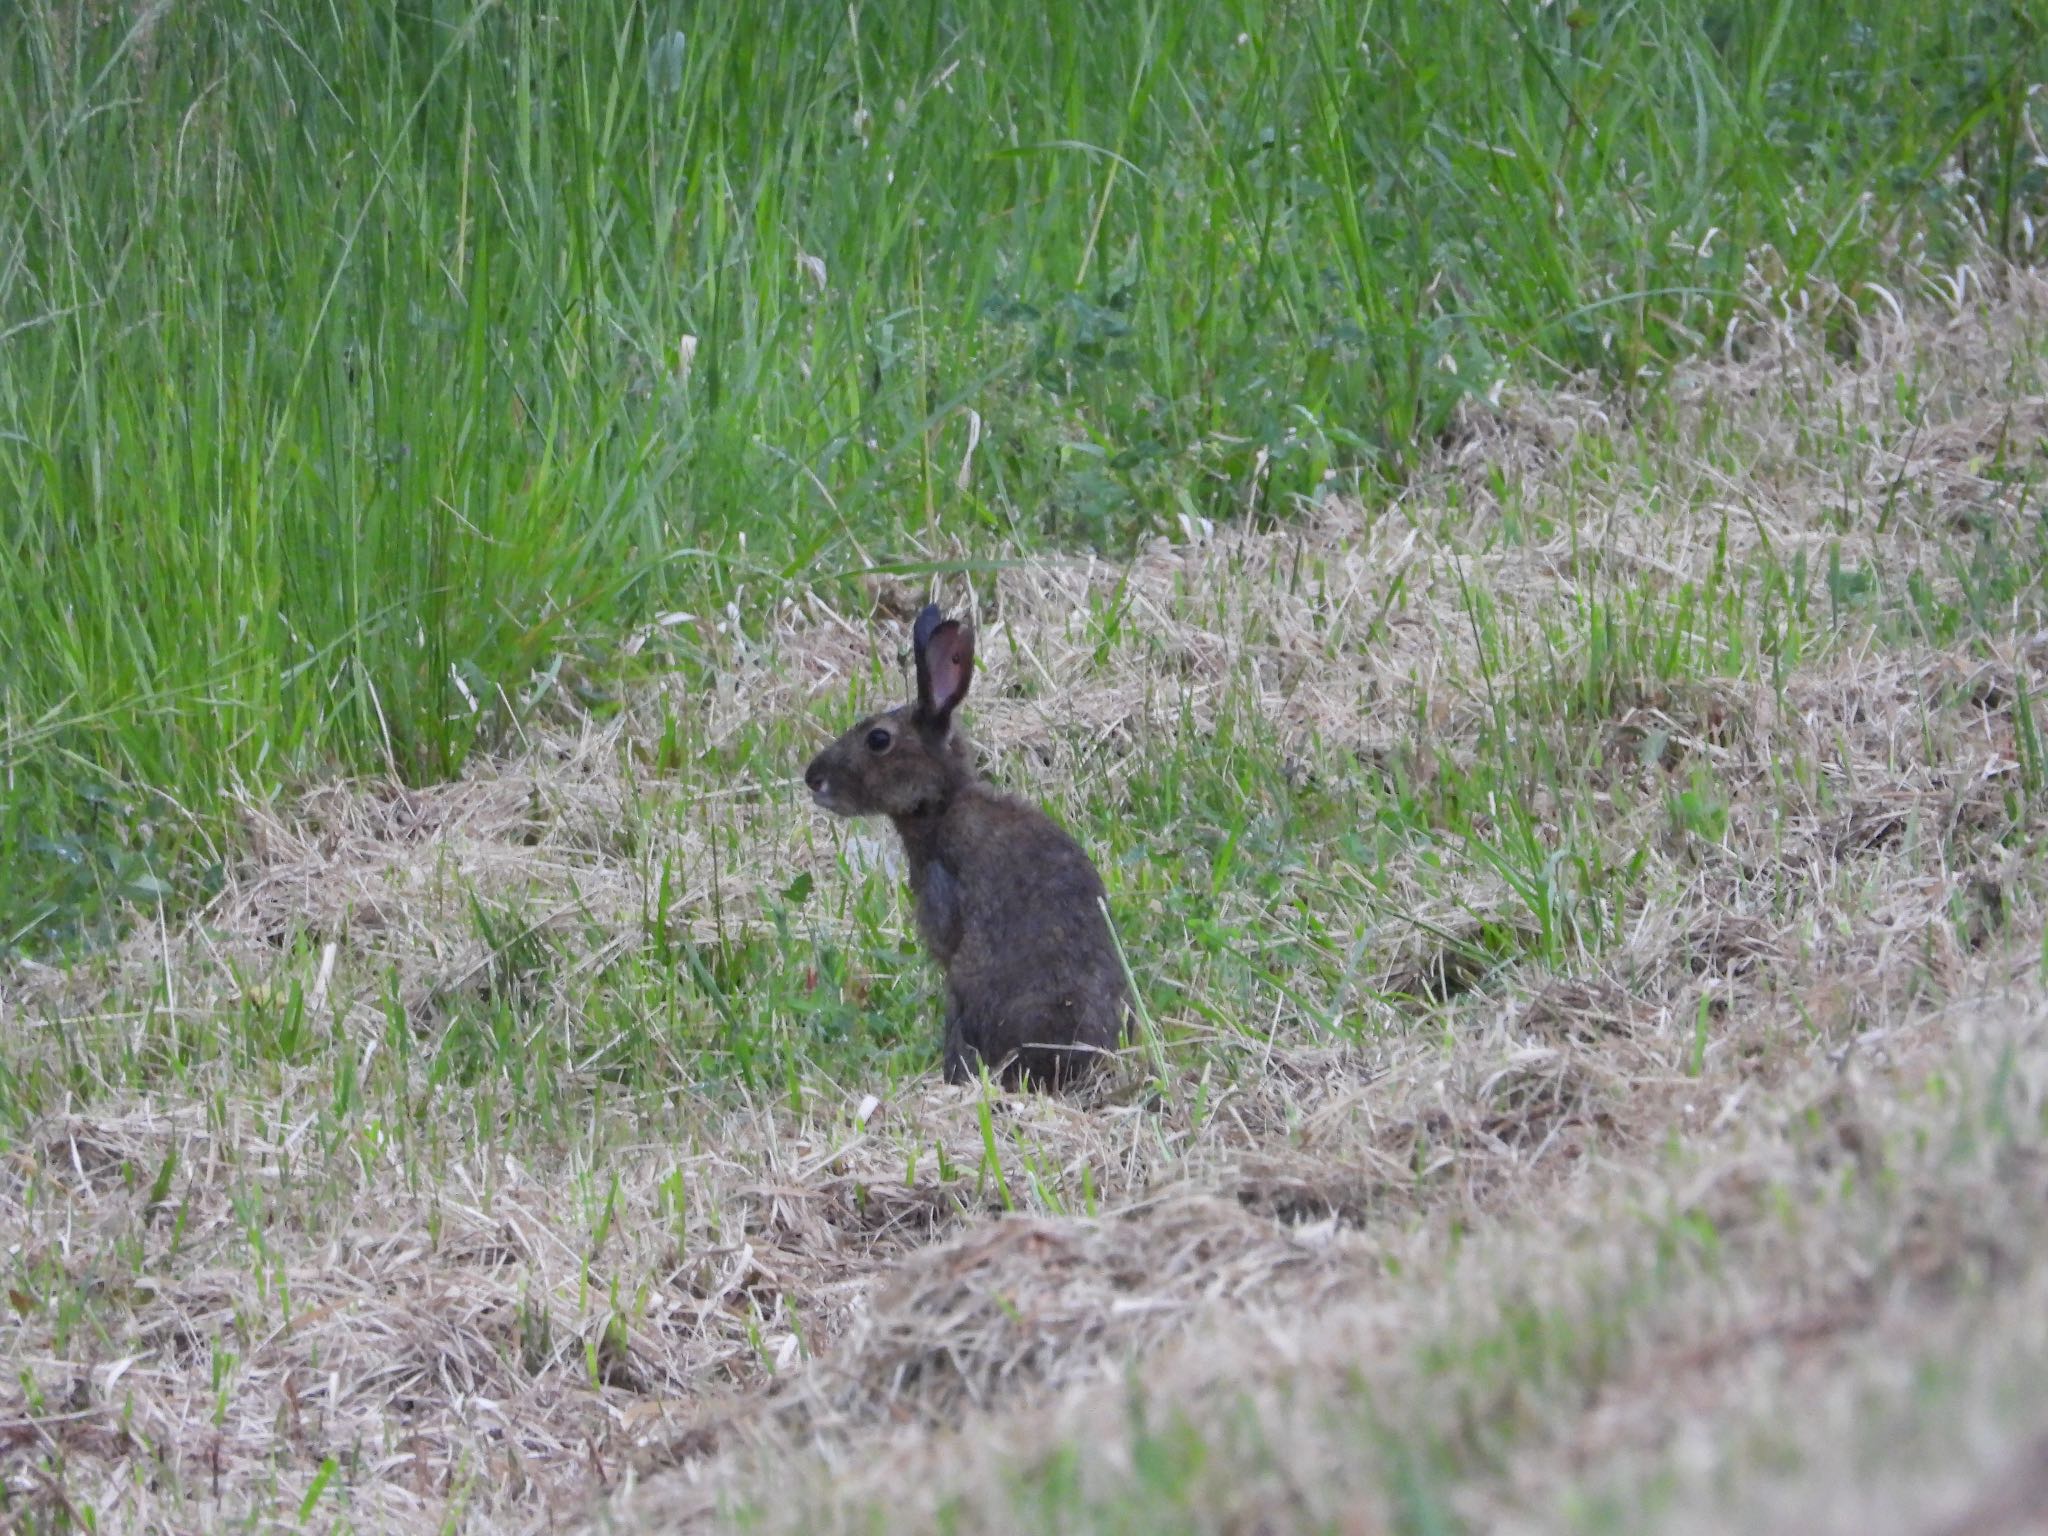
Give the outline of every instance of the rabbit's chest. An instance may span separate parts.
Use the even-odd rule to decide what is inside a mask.
[[[918,884],[915,916],[920,931],[930,949],[942,965],[949,963],[959,944],[963,919],[963,890],[960,880],[944,862],[935,859],[927,865]]]

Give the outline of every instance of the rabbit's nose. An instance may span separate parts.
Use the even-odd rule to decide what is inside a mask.
[[[815,759],[806,769],[804,779],[808,788],[815,793],[824,787],[826,776],[822,763]]]

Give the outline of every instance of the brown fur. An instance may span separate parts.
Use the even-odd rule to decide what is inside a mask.
[[[903,841],[920,932],[946,979],[945,1077],[963,1083],[984,1063],[1007,1083],[1070,1084],[1123,1039],[1130,1009],[1125,977],[1102,909],[1103,885],[1083,850],[1044,812],[977,779],[970,748],[951,722],[972,678],[972,630],[927,606],[912,633],[920,688],[917,700],[861,721],[811,760],[804,777],[820,807],[839,815],[888,815]]]

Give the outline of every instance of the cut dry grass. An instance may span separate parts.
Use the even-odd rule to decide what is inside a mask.
[[[8,1280],[0,1434],[10,1507],[50,1526],[91,1509],[102,1528],[314,1520],[393,1528],[539,1529],[592,1514],[627,1527],[1070,1529],[1688,1528],[1738,1498],[1773,1524],[1852,1489],[1893,1529],[1996,1516],[2048,1414],[2020,1367],[2048,1357],[2039,1329],[2048,1018],[2040,993],[2042,766],[2032,696],[2048,667],[2037,480],[2048,284],[2017,271],[1970,305],[1870,324],[1847,362],[1795,326],[1758,327],[1655,412],[1586,391],[1476,409],[1402,503],[1374,513],[1332,498],[1277,529],[1199,528],[1130,562],[967,563],[985,667],[969,710],[995,775],[1050,804],[1098,851],[1160,1042],[1085,1098],[984,1097],[935,1082],[935,1006],[875,830],[830,827],[800,806],[790,778],[812,738],[900,686],[898,643],[917,591],[883,578],[864,614],[805,597],[692,638],[717,668],[554,723],[439,788],[332,782],[246,808],[253,852],[198,919],[67,974],[20,966],[5,979]],[[1891,1436],[1952,1468],[1924,1484],[1850,1426],[1877,1395]]]
[[[1818,1051],[1765,1091],[1722,1073],[1686,1086],[1715,1113],[1650,1156],[1621,1149],[1584,1160],[1568,1181],[1516,1179],[1516,1207],[1486,1215],[1446,1201],[1428,1222],[1384,1221],[1331,1236],[1313,1288],[1281,1282],[1244,1297],[1220,1288],[1177,1340],[1125,1375],[1111,1349],[1091,1382],[1064,1353],[1056,1391],[1011,1392],[993,1411],[957,1407],[939,1420],[872,1410],[765,1433],[728,1459],[707,1438],[686,1447],[685,1470],[653,1479],[601,1522],[609,1529],[698,1529],[739,1498],[771,1529],[919,1529],[1015,1530],[1021,1507],[1069,1528],[1243,1530],[1648,1528],[1935,1531],[1975,1510],[1986,1531],[2027,1528],[1992,1516],[2048,1426],[2038,1305],[2045,1277],[2048,994],[1991,966],[1951,1003],[1833,1060]],[[1058,1263],[988,1276],[989,1301],[1063,1294],[1072,1277]],[[841,1365],[888,1387],[910,1323],[883,1303],[875,1331],[896,1341],[884,1354],[855,1348]],[[916,1318],[924,1351],[987,1336],[929,1293]],[[1132,1235],[1096,1260],[1104,1296],[1150,1244]],[[985,1240],[959,1242],[916,1270],[977,1262]],[[1010,1366],[1032,1361],[1033,1329],[1019,1322],[1008,1341]],[[841,1408],[831,1371],[813,1372],[819,1395]],[[916,1403],[915,1381],[889,1400]]]

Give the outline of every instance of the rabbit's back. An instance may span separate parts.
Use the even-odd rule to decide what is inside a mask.
[[[947,1075],[955,1080],[973,1073],[977,1056],[994,1070],[1015,1052],[1017,1069],[1036,1080],[1072,1079],[1092,1063],[1093,1052],[1114,1049],[1122,1041],[1129,1006],[1125,977],[1108,928],[1102,882],[1082,849],[1056,822],[1035,807],[978,783],[958,797],[938,826],[929,866],[917,880],[919,926],[946,973],[948,997]]]

